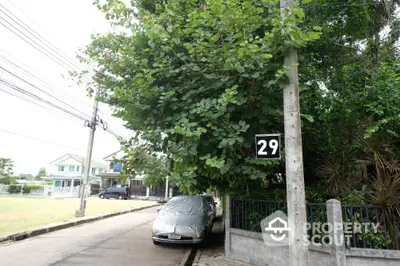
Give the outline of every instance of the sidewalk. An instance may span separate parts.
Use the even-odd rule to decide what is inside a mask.
[[[225,237],[224,226],[224,221],[220,209],[217,213],[217,219],[214,224],[212,231],[212,236],[210,238],[206,247],[198,249],[192,265],[195,266],[253,266],[253,265],[243,262],[229,259],[224,257],[224,241]]]

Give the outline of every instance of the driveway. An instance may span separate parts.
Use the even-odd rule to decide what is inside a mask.
[[[161,266],[176,265],[180,262],[189,246],[175,246],[165,245],[157,246],[153,245],[151,238],[152,222],[156,218],[159,207],[152,208],[106,219],[58,231],[17,242],[0,246],[0,255],[1,265],[25,266],[46,266],[50,265],[54,266],[87,265],[105,266],[134,265]]]

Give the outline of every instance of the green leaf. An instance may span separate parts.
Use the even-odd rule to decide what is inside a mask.
[[[309,122],[313,123],[314,121],[313,117],[310,115],[305,114],[301,114],[302,117],[306,118]]]
[[[176,43],[176,44],[180,44],[180,38],[173,38],[172,41]]]
[[[272,54],[262,54],[261,57],[263,59],[271,59],[273,57]]]
[[[299,18],[302,19],[306,16],[305,15],[304,11],[300,8],[294,7],[296,8],[292,8],[292,12]]]
[[[306,91],[310,89],[310,87],[306,85],[300,85],[299,91],[300,93],[304,91]]]
[[[303,0],[302,3],[303,4],[308,4],[312,2],[312,0]]]
[[[154,48],[155,46],[154,42],[151,40],[150,41],[149,39],[148,44],[151,48]]]
[[[318,26],[313,26],[313,29],[317,31],[321,31],[322,29],[322,27]]]
[[[242,65],[238,64],[236,65],[235,66],[236,70],[240,73],[244,73],[245,71],[245,69]]]

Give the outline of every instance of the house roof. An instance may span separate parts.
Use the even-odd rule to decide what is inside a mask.
[[[68,154],[64,155],[49,164],[54,164],[64,158],[67,159],[68,157],[73,159],[78,162],[84,164],[85,158],[86,157],[78,155],[72,154]],[[91,160],[91,167],[99,168],[103,168],[107,165],[104,163],[102,163],[95,160]]]
[[[16,181],[15,179],[16,183],[21,184],[26,184],[31,183],[27,180],[21,179],[16,179]]]
[[[121,160],[124,159],[124,158],[126,155],[124,151],[123,150],[119,150],[103,158],[103,160],[109,161],[113,160],[114,155],[117,159]]]

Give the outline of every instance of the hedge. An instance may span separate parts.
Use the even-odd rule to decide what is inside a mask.
[[[27,185],[22,185],[18,184],[18,185],[13,184],[8,186],[8,193],[12,194],[16,194],[21,193],[21,187],[22,189],[22,193],[27,194],[29,194],[32,190],[36,190],[42,188],[42,186],[40,185],[29,184]]]

